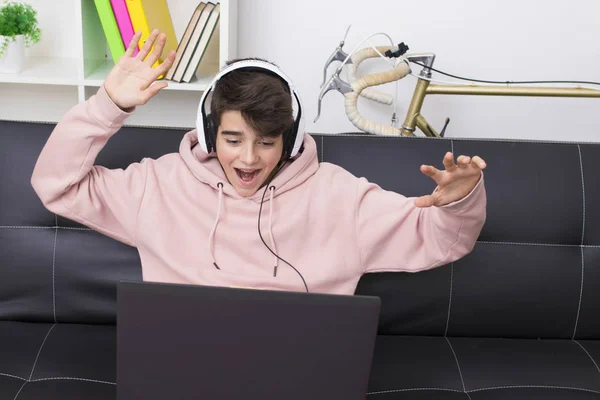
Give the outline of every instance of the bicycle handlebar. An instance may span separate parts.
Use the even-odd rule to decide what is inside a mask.
[[[400,135],[401,130],[392,126],[383,125],[369,120],[362,116],[357,108],[358,96],[370,87],[379,85],[398,80],[404,78],[410,71],[409,67],[407,62],[401,62],[393,70],[381,72],[364,76],[352,83],[352,91],[344,93],[345,101],[345,112],[349,119],[357,128],[370,133],[381,135]]]
[[[361,62],[369,58],[380,57],[373,48],[369,47],[360,50],[351,55],[352,64],[348,64],[348,76],[351,83],[357,80],[356,72]],[[383,104],[390,105],[393,103],[393,98],[390,94],[367,88],[367,89],[360,93],[361,96],[366,98]],[[389,50],[393,50],[394,46],[377,46],[376,49],[383,54]]]

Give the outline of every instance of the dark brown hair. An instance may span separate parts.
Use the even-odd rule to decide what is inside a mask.
[[[284,134],[283,139],[285,143],[291,127],[294,123],[291,92],[286,82],[280,77],[270,71],[254,69],[250,67],[231,71],[219,79],[213,90],[211,105],[211,117],[218,128],[222,114],[226,111],[240,111],[245,121],[260,135],[273,138]],[[228,61],[227,66],[242,60],[253,60],[268,61],[257,58],[247,58]]]

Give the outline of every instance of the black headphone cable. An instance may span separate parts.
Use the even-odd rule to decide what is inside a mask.
[[[301,278],[305,288],[306,293],[310,293],[306,282],[304,278],[300,272],[292,265],[288,262],[282,258],[271,249],[265,241],[261,233],[260,224],[262,209],[264,200],[267,190],[271,187],[270,184],[271,182],[277,174],[282,169],[286,162],[283,162],[279,167],[277,171],[267,183],[263,192],[260,205],[258,219],[258,232],[261,240],[266,247],[275,257],[291,267]],[[271,207],[273,206],[271,203]]]

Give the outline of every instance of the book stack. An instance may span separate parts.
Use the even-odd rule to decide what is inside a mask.
[[[168,36],[166,44],[159,59],[154,65],[155,67],[164,61],[171,50],[176,50],[176,59],[164,78],[177,82],[191,82],[195,76],[204,74],[213,74],[218,70],[219,48],[219,28],[220,6],[218,2],[201,2],[196,8],[189,21],[186,29],[180,42],[178,43],[166,0],[94,0],[113,60],[116,64],[125,51],[134,36],[135,32],[142,31],[142,35],[135,54],[141,49],[153,29],[157,29]]]
[[[213,74],[218,70],[219,30],[220,4],[211,2],[201,2],[196,8],[188,23],[187,27],[177,48],[175,61],[164,78],[177,82],[191,82],[197,75],[201,75],[205,72],[208,74]]]
[[[127,48],[135,32],[142,31],[142,35],[135,54],[139,51],[154,28],[167,35],[167,41],[159,59],[153,66],[157,66],[165,60],[171,50],[177,49],[178,45],[176,36],[166,0],[94,0],[113,60],[116,64]]]

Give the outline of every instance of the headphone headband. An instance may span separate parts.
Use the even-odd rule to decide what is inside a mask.
[[[210,116],[210,111],[207,113],[205,108],[212,92],[220,79],[227,74],[235,70],[246,68],[261,69],[269,71],[275,74],[287,83],[291,93],[293,105],[295,97],[297,105],[297,113],[294,124],[292,128],[290,143],[287,147],[291,146],[291,149],[284,147],[290,158],[295,156],[298,152],[303,142],[304,132],[304,117],[302,111],[302,104],[300,96],[292,82],[278,67],[265,61],[257,60],[242,60],[231,64],[222,69],[214,78],[203,93],[200,102],[197,114],[196,126],[198,134],[198,140],[202,150],[208,153],[216,149],[215,145],[216,135],[218,127]]]

